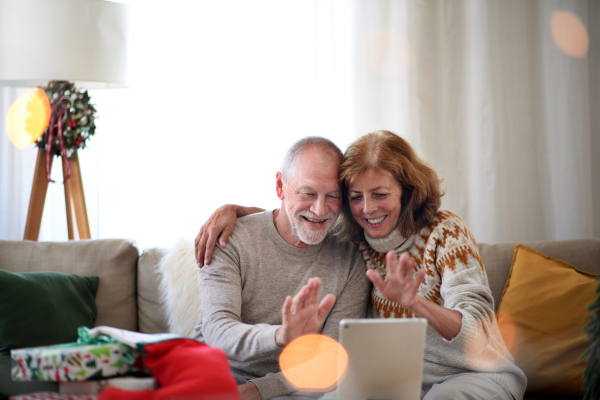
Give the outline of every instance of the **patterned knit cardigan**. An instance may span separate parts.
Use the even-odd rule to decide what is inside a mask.
[[[428,271],[419,289],[418,295],[441,306],[458,311],[462,314],[461,329],[456,337],[447,341],[428,325],[423,370],[423,390],[428,391],[433,384],[442,382],[452,375],[468,372],[488,372],[517,398],[522,398],[526,385],[526,378],[523,372],[514,364],[514,360],[507,349],[499,332],[494,312],[494,302],[489,286],[483,263],[479,255],[476,242],[460,217],[448,211],[439,210],[428,225],[394,249],[397,254],[407,251],[415,260],[415,276],[421,268]],[[385,299],[374,286],[372,294],[373,304],[381,318],[405,318],[415,316],[412,312],[396,303]],[[386,253],[375,251],[368,242],[361,242],[359,246],[367,267],[376,269],[384,279],[387,273],[384,265]],[[367,239],[380,250],[385,239]]]

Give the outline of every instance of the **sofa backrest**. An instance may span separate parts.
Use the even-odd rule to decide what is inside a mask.
[[[86,240],[62,242],[10,241],[0,241],[0,269],[12,272],[25,272],[52,271],[76,274],[82,276],[96,276],[100,277],[96,301],[98,313],[96,325],[106,325],[136,331],[137,327],[136,270],[139,251],[132,242],[120,239],[107,239],[105,240]]]
[[[149,248],[144,250],[138,261],[137,274],[137,290],[138,311],[139,331],[143,333],[160,333],[169,331],[165,309],[162,305],[163,303],[160,297],[159,283],[161,278],[158,269],[158,265],[162,258],[166,254],[166,250],[158,248]]]
[[[564,261],[583,271],[595,274],[600,275],[600,239],[577,239],[575,240],[553,241],[525,242],[520,243],[542,252],[547,255]],[[497,244],[479,244],[480,255],[482,259],[487,273],[490,286],[495,302],[495,310],[497,311],[498,305],[507,279],[510,271],[514,250],[516,243],[501,243]]]

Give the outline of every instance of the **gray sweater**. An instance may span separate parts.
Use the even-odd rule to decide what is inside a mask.
[[[294,393],[295,389],[287,382],[280,370],[278,361],[281,350],[275,343],[275,332],[282,322],[281,309],[286,296],[294,296],[311,277],[319,277],[322,282],[320,300],[328,293],[336,295],[336,301],[322,328],[322,333],[337,340],[340,320],[344,318],[365,318],[369,301],[371,285],[365,274],[365,264],[356,244],[349,242],[340,243],[329,236],[321,243],[307,248],[298,248],[286,242],[278,233],[273,222],[273,210],[239,218],[225,248],[215,247],[211,264],[200,269],[199,276],[200,295],[202,307],[201,321],[196,328],[196,338],[212,346],[220,348],[227,354],[234,375],[240,384],[251,380],[257,386],[264,400]]]

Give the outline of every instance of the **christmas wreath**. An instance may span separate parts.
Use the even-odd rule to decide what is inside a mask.
[[[90,97],[86,89],[77,90],[73,83],[65,81],[50,81],[46,87],[41,87],[45,92],[50,103],[53,116],[60,113],[60,118],[52,118],[44,134],[39,137],[35,145],[45,152],[48,147],[48,138],[51,137],[51,150],[50,155],[64,155],[68,158],[73,157],[78,149],[85,148],[87,140],[95,133],[95,126],[96,110],[90,102]],[[61,135],[53,134],[60,131]]]

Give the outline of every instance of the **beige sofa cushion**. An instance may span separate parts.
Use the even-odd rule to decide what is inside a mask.
[[[578,239],[574,240],[529,242],[521,242],[525,245],[541,252],[551,257],[555,257],[568,263],[583,271],[598,275],[600,272],[600,239]],[[510,271],[513,256],[516,243],[501,243],[492,245],[486,244],[479,244],[479,251],[485,267],[491,289],[495,302],[495,310],[497,310],[502,292]]]
[[[198,269],[195,259],[193,242],[181,239],[170,249],[149,248],[145,250],[138,262],[138,288],[139,322],[140,332],[149,333],[168,332],[191,337],[195,335],[195,328],[200,318],[200,302],[198,286]]]
[[[157,266],[167,250],[157,248],[145,249],[138,261],[138,272],[137,276],[138,294],[137,292],[138,303],[139,331],[143,333],[159,333],[168,332],[167,318],[163,306],[161,305],[159,287],[160,277]]]
[[[96,276],[100,278],[96,301],[98,314],[95,325],[107,325],[129,330],[137,330],[136,267],[139,253],[134,244],[126,240],[118,239],[109,239],[105,240],[86,240],[63,242],[5,241],[0,241],[0,268],[12,272],[54,271],[68,273],[72,273],[82,276]]]

